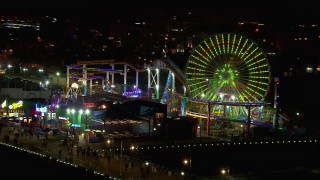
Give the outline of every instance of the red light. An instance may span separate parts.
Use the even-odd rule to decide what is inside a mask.
[[[257,29],[256,27],[255,32],[259,32],[260,31],[258,27]]]

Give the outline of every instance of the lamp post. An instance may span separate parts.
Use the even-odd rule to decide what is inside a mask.
[[[122,163],[122,147],[123,149],[122,144],[122,140],[121,138],[120,147],[120,171],[119,169],[120,173],[120,178],[122,174],[121,175]]]
[[[47,106],[46,107],[47,111],[46,109],[47,113],[45,117],[44,115],[43,122],[43,124],[42,124],[44,128],[46,125],[46,119],[48,119],[49,118],[50,120],[50,115],[49,111],[51,111],[49,107],[49,101],[47,98],[46,103]]]
[[[89,131],[86,129],[88,128],[87,125],[88,127],[87,122],[88,115],[90,112],[87,108],[85,111],[85,135],[86,133],[85,138],[87,145],[89,142]]]
[[[57,80],[57,85],[60,86],[59,81],[60,76],[59,78],[60,74],[59,72],[58,72],[56,72]]]
[[[107,154],[107,150],[106,152],[107,157],[106,170],[106,171],[107,176],[109,172],[108,171],[109,168],[108,167],[110,163],[110,159],[111,157]],[[110,152],[111,150],[110,145],[111,141],[112,140],[108,139],[107,139],[106,143],[107,141],[107,146]]]
[[[72,116],[72,123],[73,131],[72,129],[73,132],[73,136],[75,132],[74,118],[75,109],[73,109],[71,110]]]
[[[8,68],[9,74],[11,74],[10,70],[13,66],[9,64],[8,63]]]
[[[42,77],[42,74],[44,70],[42,69],[37,70],[39,71],[40,77]]]
[[[25,77],[26,72],[28,69],[27,68],[23,68],[23,76]]]
[[[46,88],[48,88],[49,81],[48,80],[45,82]]]
[[[81,109],[79,110],[80,118],[80,125],[83,125],[82,124],[82,118],[83,110]],[[82,127],[83,126],[81,126],[81,127]]]
[[[222,168],[221,171],[221,175],[224,176],[228,177],[230,174],[230,168],[228,167],[224,168]]]
[[[67,128],[67,131],[65,139],[66,137],[65,141],[67,145],[68,144],[69,132],[69,128]],[[70,110],[68,107],[67,112],[68,116],[70,114]],[[70,122],[70,117],[69,120]]]
[[[191,170],[192,160],[191,156],[188,156],[190,157],[183,160],[183,164],[187,166],[188,168],[189,174],[191,174]]]
[[[85,115],[86,113],[85,120],[85,129],[87,129],[88,122],[87,121],[89,112],[91,112],[87,109],[86,108]]]
[[[59,104],[56,104],[54,108],[55,110],[55,116],[56,122],[55,123],[57,127],[59,124],[59,115],[58,117],[59,107],[60,107]],[[62,130],[62,120],[61,122],[61,126],[60,124]]]

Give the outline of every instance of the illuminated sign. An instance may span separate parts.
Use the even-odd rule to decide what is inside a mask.
[[[12,109],[7,111],[9,112],[7,113],[24,113],[26,112],[22,109]]]
[[[47,107],[38,107],[38,104],[36,104],[36,111],[39,112],[44,113],[48,112],[48,111]]]
[[[70,118],[66,117],[63,117],[59,116],[58,119],[64,120],[68,120]]]
[[[1,108],[5,108],[6,106],[6,100],[1,104]]]
[[[19,108],[23,106],[23,101],[19,100],[21,101],[18,101],[18,103],[12,103],[10,106],[9,104],[9,109],[15,109]]]
[[[94,107],[94,103],[83,103],[83,106],[88,107]]]
[[[23,101],[19,100],[21,101],[16,102],[18,103],[13,103],[8,106],[10,110],[11,109],[17,109],[23,106]],[[1,108],[3,108],[7,107],[7,100],[6,100],[2,103],[1,104]]]

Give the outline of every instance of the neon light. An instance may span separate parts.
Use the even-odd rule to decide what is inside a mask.
[[[83,103],[83,106],[86,107],[95,107],[94,104],[95,103]]]
[[[38,104],[36,104],[36,111],[39,112],[43,113],[47,113],[48,111],[47,107],[38,107]]]
[[[11,103],[13,104],[9,105],[9,109],[15,109],[19,108],[23,106],[23,101],[20,100],[18,103]]]
[[[1,108],[5,108],[7,104],[6,100],[1,104]]]
[[[186,74],[188,82],[188,87],[191,98],[212,102],[216,102],[212,107],[211,112],[219,111],[221,112],[226,111],[224,116],[242,116],[246,117],[247,110],[243,107],[235,106],[225,109],[222,105],[228,102],[241,102],[246,103],[263,101],[270,84],[269,80],[271,75],[265,53],[262,50],[255,42],[241,35],[230,33],[226,33],[222,34],[217,34],[199,43],[189,57],[186,69]],[[205,111],[204,114],[209,111],[207,107],[200,111]],[[224,94],[223,98],[219,98],[219,94]]]

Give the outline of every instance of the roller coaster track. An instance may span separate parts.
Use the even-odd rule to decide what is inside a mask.
[[[188,86],[188,82],[185,73],[168,57],[164,57],[153,62],[152,68],[159,68],[166,69],[170,71],[168,76],[164,94],[162,100],[161,98],[161,103],[165,104],[169,104],[172,100],[172,98],[176,98],[181,100],[180,106],[184,106],[185,102],[193,103],[196,105],[200,105],[204,106],[209,105],[238,106],[243,106],[248,107],[255,106],[255,107],[259,106],[263,106],[266,104],[263,102],[234,102],[212,101],[192,98],[190,97],[182,97],[182,95],[176,92],[172,93],[172,82],[173,78],[178,79],[181,84],[187,89],[187,95],[189,91]],[[144,68],[135,66],[129,63],[125,62],[117,62],[112,59],[110,60],[105,60],[77,61],[77,66],[73,67],[75,68],[79,66],[80,69],[84,67],[78,65],[85,65],[108,64],[110,65],[115,64],[119,64],[126,65],[138,72],[143,72],[147,70],[146,68],[151,66],[145,66]],[[226,117],[223,115],[214,113],[210,115],[210,118],[215,119],[223,119],[235,121],[240,122],[247,122],[246,117],[234,118],[230,117]],[[185,109],[184,107],[180,109],[183,113],[183,114],[195,117],[208,118],[208,114],[203,112],[195,112],[190,109]],[[114,71],[117,73],[122,73],[121,70],[108,69],[100,68],[96,68],[95,71]],[[115,91],[116,90],[111,87],[112,93],[120,96],[119,92]],[[106,83],[111,88],[110,82]],[[253,125],[256,122],[252,121]],[[183,102],[182,98],[186,100]],[[89,68],[87,69],[94,70]],[[174,104],[179,106],[178,104]]]
[[[164,104],[168,102],[168,101],[171,97],[172,92],[169,92],[169,89],[172,89],[172,79],[174,78],[171,72],[173,72],[174,76],[181,82],[183,86],[187,87],[187,82],[185,74],[182,71],[170,58],[163,58],[159,60],[165,65],[166,69],[167,69],[170,71],[168,75],[167,81],[161,102],[162,103]]]
[[[172,71],[179,81],[185,86],[187,85],[186,75],[185,77],[185,75],[179,67],[169,58],[164,58],[166,59],[162,59],[162,61],[170,71]]]
[[[77,65],[97,65],[97,64],[101,65],[105,65],[108,64],[106,65],[117,64],[126,65],[135,70],[136,71],[141,72],[146,71],[146,69],[140,68],[134,65],[127,62],[118,62],[112,59],[108,60],[98,60],[82,61],[77,61]],[[102,69],[97,69],[102,71],[104,70]]]

